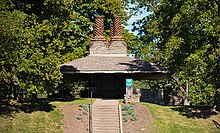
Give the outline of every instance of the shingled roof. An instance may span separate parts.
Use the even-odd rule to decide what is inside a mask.
[[[157,66],[156,64],[147,62],[143,60],[133,58],[126,56],[122,57],[112,56],[88,56],[83,58],[82,58],[66,63],[61,66],[61,72],[64,73],[166,73],[166,68],[164,67]]]
[[[60,65],[61,71],[63,74],[80,73],[155,73],[164,74],[166,73],[166,69],[165,67],[161,67],[153,63],[150,63],[140,59],[132,58],[127,56],[127,53],[126,44],[122,36],[122,18],[120,17],[115,17],[113,23],[114,24],[110,26],[111,39],[108,43],[104,37],[104,18],[103,16],[99,16],[95,19],[94,36],[90,43],[90,55],[86,57],[82,58]]]

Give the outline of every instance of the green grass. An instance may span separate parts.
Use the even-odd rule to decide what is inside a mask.
[[[118,102],[121,106],[122,103],[123,105],[124,99],[119,99]]]
[[[90,104],[91,100],[89,99],[78,99],[76,100],[68,100],[64,101],[60,100],[54,100],[50,101],[40,102],[40,104],[32,103],[28,103],[21,107],[18,112],[12,112],[11,111],[10,116],[8,114],[2,115],[1,113],[0,118],[0,133],[46,133],[44,132],[53,133],[61,133],[62,131],[61,127],[62,125],[61,121],[63,118],[63,116],[60,111],[60,106],[67,104]],[[94,103],[94,98],[93,101]]]
[[[79,99],[75,100],[67,99],[51,99],[51,100],[38,103],[27,103],[22,106],[18,112],[13,112],[13,111],[9,114],[13,116],[5,115],[0,115],[0,133],[46,133],[44,132],[53,133],[62,133],[61,125],[62,126],[61,120],[64,118],[60,111],[60,106],[68,104],[90,104],[91,100],[89,99]],[[148,108],[155,119],[155,132],[160,133],[198,133],[196,132],[205,133],[220,133],[220,129],[216,128],[212,120],[214,120],[220,124],[220,115],[211,115],[207,117],[201,118],[197,116],[193,117],[193,115],[189,115],[191,111],[182,109],[180,106],[161,106],[153,104],[145,103],[141,103]],[[94,99],[91,101],[94,102]],[[14,110],[12,106],[12,110]],[[181,109],[181,111],[178,110]]]
[[[220,129],[217,128],[212,121],[214,120],[218,122],[219,124],[220,120],[220,115],[210,115],[209,117],[205,118],[193,117],[193,115],[190,115],[186,114],[191,112],[185,112],[185,115],[183,115],[185,110],[181,110],[184,112],[178,111],[176,111],[183,107],[177,106],[163,106],[147,103],[141,103],[144,105],[148,108],[155,119],[155,132],[162,133],[199,133],[197,132],[204,133],[220,133]],[[191,110],[192,112],[196,110]]]

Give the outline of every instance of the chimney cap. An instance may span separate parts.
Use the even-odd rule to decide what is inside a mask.
[[[97,15],[99,16],[95,16],[95,18],[104,18],[104,16],[102,15]]]
[[[122,18],[122,16],[114,16],[114,18]]]

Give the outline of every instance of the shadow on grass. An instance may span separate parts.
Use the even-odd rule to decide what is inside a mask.
[[[171,109],[179,112],[180,114],[181,115],[186,116],[188,118],[201,118],[205,119],[211,117],[213,115],[217,115],[218,113],[212,110],[213,109],[209,106],[174,106],[176,107],[172,107]]]
[[[7,103],[1,103],[0,106],[0,116],[6,116],[13,117],[14,114],[20,112],[31,113],[37,111],[42,111],[49,112],[53,110],[55,110],[53,109],[57,107],[49,103],[51,101],[45,100],[36,100],[34,101],[28,101],[20,103],[15,102],[11,104]]]
[[[216,128],[220,129],[220,125],[217,121],[213,120],[212,120],[214,124],[216,127]]]
[[[55,101],[63,102],[67,102],[77,100],[76,98],[48,98],[46,99],[39,99],[32,101],[24,101],[19,103],[17,102],[12,101],[12,103],[0,103],[0,116],[6,116],[13,117],[14,114],[20,112],[31,113],[37,111],[43,111],[48,112],[52,111],[57,107],[49,103]]]
[[[49,101],[45,100],[39,100],[37,101],[33,101],[25,103],[22,103],[22,104],[19,109],[22,111],[24,111],[26,113],[31,113],[37,111],[42,111],[49,112],[53,110],[55,110],[53,109],[57,107],[49,103]]]
[[[65,102],[68,102],[80,99],[78,98],[49,98],[45,100],[52,102],[53,101]]]

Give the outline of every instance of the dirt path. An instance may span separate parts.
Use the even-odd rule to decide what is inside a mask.
[[[84,115],[80,109],[79,105],[64,105],[62,106],[61,107],[61,111],[63,115],[64,113],[64,117],[62,121],[63,123],[62,129],[64,133],[88,133],[88,113]],[[148,109],[143,105],[135,103],[135,108],[134,108],[136,113],[137,113],[138,118],[137,121],[133,121],[123,122],[123,127],[124,133],[152,133],[154,132],[154,128],[153,123],[155,120],[152,116]],[[80,117],[82,119],[76,119]],[[125,106],[127,105],[122,105],[122,107]]]
[[[64,113],[64,117],[62,121],[63,123],[62,129],[64,133],[88,133],[87,128],[88,130],[88,113],[86,114],[82,113],[82,111],[80,109],[79,105],[64,105],[61,107],[61,111],[63,115]]]
[[[134,108],[135,112],[137,115],[137,121],[130,121],[130,120],[127,122],[123,122],[123,127],[124,133],[154,133],[154,128],[153,123],[155,120],[152,116],[148,109],[147,110],[146,106],[139,104],[136,103]],[[122,107],[125,106],[127,105],[122,105]]]

